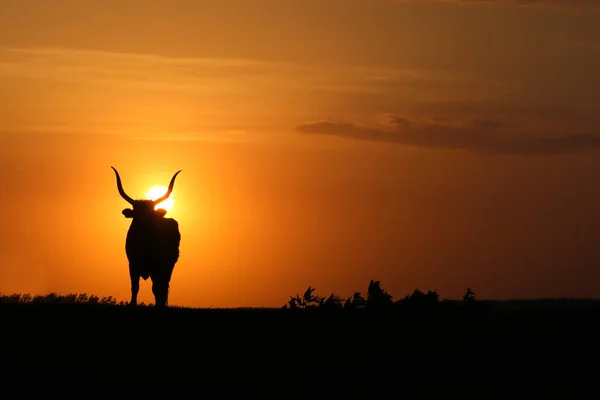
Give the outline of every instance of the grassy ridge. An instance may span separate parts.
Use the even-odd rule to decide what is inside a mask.
[[[51,296],[28,301],[12,296],[0,298],[1,331],[5,349],[2,366],[0,394],[18,394],[29,398],[42,396],[83,397],[128,395],[175,398],[244,396],[249,395],[287,399],[303,394],[319,398],[324,392],[334,399],[381,396],[405,397],[415,388],[427,395],[440,388],[447,395],[483,387],[496,393],[522,393],[522,386],[553,388],[559,384],[578,382],[572,390],[596,379],[600,312],[598,302],[573,300],[544,300],[528,302],[488,302],[440,301],[432,304],[400,303],[393,307],[373,308],[319,308],[200,309],[176,307],[161,310],[150,306],[132,307],[91,296]]]

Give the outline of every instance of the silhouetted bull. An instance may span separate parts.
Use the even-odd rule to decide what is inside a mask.
[[[172,191],[176,177],[181,171],[176,172],[170,182],[166,194],[155,200],[134,200],[126,194],[123,188],[119,174],[115,168],[111,167],[115,172],[117,181],[117,187],[120,194],[133,208],[126,208],[122,212],[126,218],[133,218],[127,234],[125,249],[129,263],[129,270],[131,281],[131,300],[130,305],[135,306],[137,302],[137,297],[139,290],[139,280],[141,276],[146,281],[150,276],[152,283],[152,290],[157,308],[167,306],[170,279],[175,265],[179,257],[179,246],[181,237],[177,221],[171,218],[164,218],[167,211],[159,208],[155,211],[155,206],[168,198]]]

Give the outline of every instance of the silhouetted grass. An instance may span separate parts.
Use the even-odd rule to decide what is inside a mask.
[[[309,286],[302,295],[290,296],[289,301],[280,308],[202,308],[170,306],[160,315],[199,315],[219,315],[228,314],[234,316],[276,315],[282,318],[291,318],[309,315],[330,317],[337,316],[385,315],[403,318],[418,316],[449,316],[467,312],[469,317],[494,315],[509,312],[524,312],[534,310],[556,311],[561,310],[600,310],[600,300],[568,298],[557,299],[509,300],[499,301],[477,300],[474,293],[468,287],[462,300],[441,299],[436,290],[424,292],[417,288],[411,294],[397,300],[382,288],[380,281],[370,280],[365,296],[360,292],[354,292],[352,296],[344,298],[334,293],[324,296],[315,294],[315,288]],[[43,295],[19,294],[0,294],[0,305],[5,310],[20,306],[37,308],[45,306],[67,306],[87,310],[91,308],[107,310],[125,309],[129,313],[142,313],[155,309],[152,304],[139,303],[136,307],[130,307],[127,302],[118,300],[112,296],[102,297],[86,294],[65,294],[50,293]]]
[[[118,305],[126,305],[126,303],[122,301],[118,303],[116,299],[111,296],[101,298],[97,296],[93,295],[88,296],[86,293],[80,294],[72,294],[62,295],[55,293],[50,293],[45,295],[17,294],[4,295],[0,293],[0,304],[11,304],[15,305],[19,304],[40,305],[107,305],[111,306]]]

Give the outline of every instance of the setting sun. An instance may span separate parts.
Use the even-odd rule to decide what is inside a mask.
[[[163,186],[155,186],[148,191],[145,198],[154,200],[162,196],[167,192],[167,188]],[[171,192],[171,196],[156,206],[155,209],[162,208],[168,211],[170,211],[174,205],[173,194]]]

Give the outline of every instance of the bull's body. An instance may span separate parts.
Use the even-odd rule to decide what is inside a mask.
[[[114,168],[117,178],[117,186],[122,197],[132,205],[133,209],[128,208],[123,210],[123,216],[133,219],[127,234],[125,249],[129,263],[129,271],[131,282],[131,305],[136,305],[140,278],[146,280],[150,278],[152,282],[152,289],[157,307],[165,307],[168,302],[169,285],[174,267],[179,258],[179,248],[181,237],[177,221],[171,218],[163,218],[167,211],[163,209],[154,210],[157,204],[169,197],[172,190],[177,173],[173,176],[167,192],[164,196],[156,200],[134,200],[127,196],[123,190],[118,172]]]
[[[129,271],[131,282],[132,304],[136,303],[139,290],[139,278],[146,280],[150,278],[152,282],[152,289],[157,306],[167,304],[169,284],[174,267],[179,257],[180,234],[177,221],[171,218],[165,218],[158,215],[150,221],[141,221],[133,220],[129,229],[127,236],[125,249],[129,263]]]

